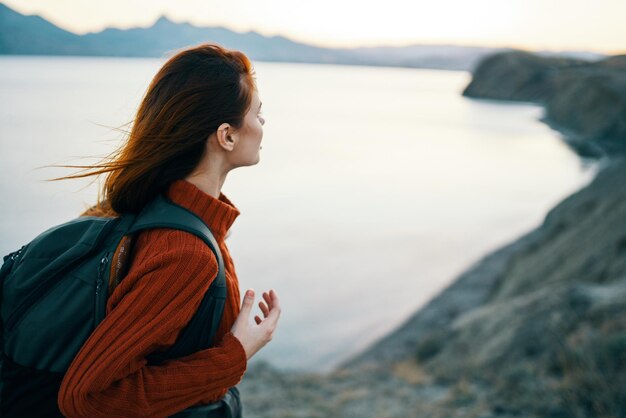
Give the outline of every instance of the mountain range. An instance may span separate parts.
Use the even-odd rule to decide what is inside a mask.
[[[164,57],[188,46],[206,42],[214,42],[226,47],[244,52],[254,61],[314,63],[406,67],[471,71],[481,59],[494,53],[510,50],[510,48],[495,48],[475,46],[437,45],[415,45],[396,47],[328,48],[296,42],[282,36],[265,36],[254,31],[240,33],[224,27],[201,27],[188,23],[175,23],[163,15],[151,26],[126,29],[111,28],[81,35],[73,33],[55,25],[38,15],[24,15],[0,3],[0,54],[15,55],[113,56],[118,57]],[[593,60],[602,59],[604,55],[591,52],[575,51],[552,52],[539,50],[538,54],[574,56],[582,59]]]

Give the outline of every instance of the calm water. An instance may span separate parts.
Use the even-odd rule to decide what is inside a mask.
[[[538,225],[551,207],[592,178],[596,167],[582,167],[577,157],[560,141],[559,135],[536,120],[543,113],[539,106],[473,101],[459,95],[470,79],[469,73],[426,70],[267,63],[255,64],[266,121],[261,164],[231,172],[223,190],[242,212],[233,227],[229,243],[242,288],[276,289],[284,304],[281,324],[272,342],[256,356],[283,368],[326,370],[396,327],[481,256]],[[97,161],[82,157],[107,155],[123,137],[114,128],[130,121],[151,78],[164,61],[157,59],[46,57],[0,57],[0,173],[1,255],[12,251],[52,225],[69,220],[95,201],[97,183],[81,180],[48,183],[44,179],[70,174],[73,170],[36,167],[55,164],[83,164]]]

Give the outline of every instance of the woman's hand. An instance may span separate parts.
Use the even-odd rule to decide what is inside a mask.
[[[242,343],[248,359],[249,359],[272,339],[281,311],[278,298],[274,290],[262,293],[264,301],[259,301],[259,306],[265,318],[261,319],[257,314],[255,317],[256,324],[251,324],[249,320],[250,315],[254,301],[254,290],[248,289],[243,300],[241,310],[231,329],[232,334]]]

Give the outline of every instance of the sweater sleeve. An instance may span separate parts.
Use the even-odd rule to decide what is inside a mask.
[[[166,417],[237,384],[242,378],[247,366],[247,359],[244,348],[234,335],[228,331],[219,345],[181,358],[169,360],[161,364],[148,366],[145,356],[159,348],[170,346],[197,310],[206,291],[217,274],[216,257],[200,239],[181,246],[173,246],[144,262],[138,272],[141,276],[88,338],[66,372],[58,396],[59,409],[66,417]]]

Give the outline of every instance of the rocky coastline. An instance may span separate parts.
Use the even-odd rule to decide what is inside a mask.
[[[600,157],[626,153],[626,55],[613,56],[596,61],[567,58],[547,58],[523,51],[514,51],[489,56],[480,62],[473,73],[473,79],[463,92],[464,96],[471,98],[531,102],[543,105],[545,109],[545,115],[542,121],[563,133],[563,138],[583,157],[602,158]]]
[[[394,331],[327,374],[279,372],[263,362],[250,367],[240,385],[247,417],[482,417],[581,417],[616,418],[626,416],[626,329],[626,99],[626,56],[618,56],[595,62],[533,56],[524,52],[514,51],[490,56],[480,63],[463,95],[480,99],[529,101],[542,104],[546,110],[545,122],[561,130],[565,139],[581,157],[598,160],[597,176],[588,185],[562,201],[547,214],[541,226],[477,261],[437,296]]]

